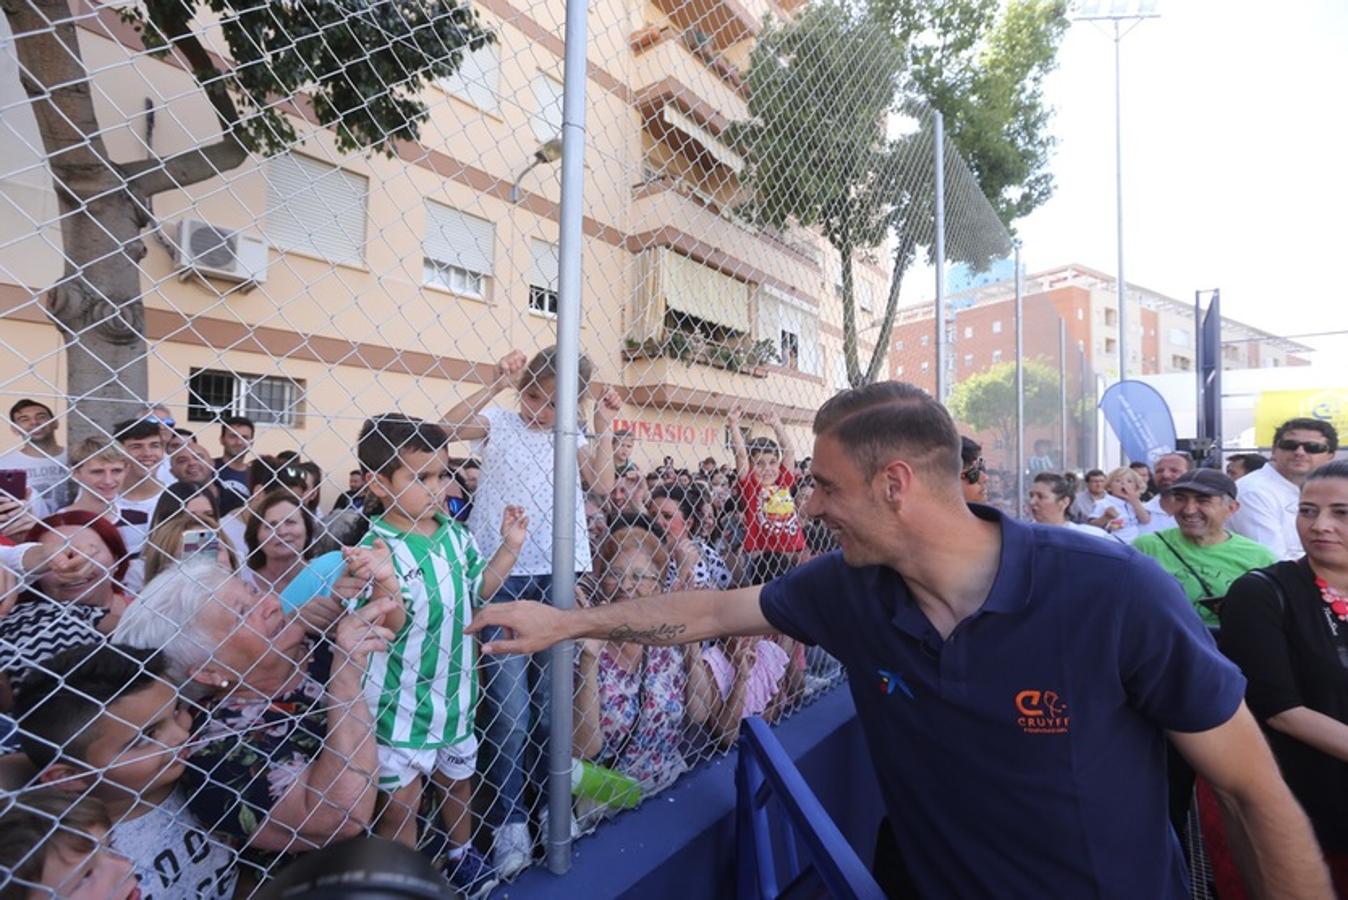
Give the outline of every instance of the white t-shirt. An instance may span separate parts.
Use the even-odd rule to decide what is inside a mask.
[[[144,565],[142,554],[149,535],[151,520],[160,495],[138,501],[119,496],[116,503],[119,515],[117,526],[131,559],[123,584],[132,596],[139,595],[144,583]]]
[[[27,473],[27,482],[32,491],[33,500],[31,510],[35,518],[44,518],[64,507],[67,501],[69,472],[65,450],[55,456],[27,454],[18,448],[0,456],[0,469],[21,469]]]
[[[1068,521],[1062,526],[1076,531],[1112,541],[1118,540],[1114,535],[1101,528],[1087,524],[1076,523]]]
[[[232,898],[237,875],[234,852],[204,831],[187,807],[181,786],[155,808],[134,819],[123,819],[114,824],[109,833],[111,847],[131,861],[140,880],[139,886],[142,900],[171,900],[175,898]]]
[[[1138,536],[1177,527],[1177,523],[1173,516],[1164,511],[1161,506],[1161,495],[1157,494],[1143,505],[1151,514],[1151,520],[1147,523],[1138,525]]]
[[[479,489],[475,492],[468,525],[485,559],[490,559],[501,546],[500,525],[506,505],[524,506],[529,519],[528,533],[512,575],[549,575],[552,571],[553,511],[552,507],[554,438],[551,430],[530,430],[516,411],[490,407],[481,414],[490,422],[489,438],[473,443],[473,454],[482,461]],[[591,559],[580,479],[577,473],[574,521],[575,571],[582,572],[591,570]],[[586,445],[586,438],[580,434],[577,443],[578,448]]]
[[[1108,495],[1097,501],[1091,511],[1089,518],[1094,519],[1104,515],[1107,510],[1112,507],[1116,512],[1113,523],[1123,523],[1110,533],[1125,543],[1130,543],[1139,535],[1139,525],[1136,513],[1126,501],[1111,495]]]
[[[1267,547],[1281,560],[1298,560],[1305,554],[1296,526],[1300,488],[1281,475],[1270,463],[1236,481],[1240,508],[1229,520],[1228,526],[1231,530]]]

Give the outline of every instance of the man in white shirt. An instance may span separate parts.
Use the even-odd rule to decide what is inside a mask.
[[[1151,514],[1151,521],[1139,527],[1139,536],[1177,527],[1177,522],[1167,508],[1168,501],[1166,495],[1169,488],[1192,468],[1192,458],[1186,453],[1179,451],[1165,454],[1157,458],[1153,465],[1153,477],[1158,493],[1144,504]]]
[[[1240,508],[1228,523],[1231,530],[1268,547],[1282,560],[1297,560],[1304,552],[1296,527],[1300,489],[1307,476],[1318,467],[1333,460],[1338,447],[1337,432],[1329,422],[1308,418],[1294,418],[1283,423],[1275,432],[1270,464],[1247,475],[1237,482]]]
[[[139,591],[143,578],[143,562],[140,555],[149,533],[151,520],[155,506],[165,487],[156,479],[156,473],[165,457],[159,422],[142,419],[122,422],[115,425],[115,438],[126,455],[128,466],[122,493],[117,502],[120,515],[119,528],[131,559],[124,582],[125,586],[133,595]]]
[[[0,469],[16,469],[26,471],[27,485],[31,490],[30,514],[39,519],[56,512],[68,502],[67,495],[69,474],[66,452],[56,438],[58,423],[50,407],[38,401],[24,398],[18,401],[10,408],[11,431],[23,441],[20,446],[0,456]]]

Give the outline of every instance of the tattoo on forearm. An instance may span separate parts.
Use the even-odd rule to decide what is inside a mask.
[[[626,625],[617,626],[606,636],[610,640],[620,642],[634,642],[648,644],[666,644],[675,643],[687,630],[687,625],[663,623],[642,629],[635,629]]]

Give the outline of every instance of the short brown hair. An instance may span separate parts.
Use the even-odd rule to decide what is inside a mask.
[[[111,823],[103,803],[92,796],[81,796],[50,788],[29,790],[10,797],[0,816],[0,869],[9,873],[8,883],[0,890],[0,900],[27,898],[32,887],[40,885],[47,855],[59,847],[82,853],[92,852],[96,845],[94,831],[110,831]]]
[[[832,437],[840,442],[869,480],[894,455],[899,455],[917,471],[954,482],[961,472],[961,438],[947,410],[924,390],[908,383],[884,381],[842,391],[835,395],[818,410],[813,423],[814,435]]]

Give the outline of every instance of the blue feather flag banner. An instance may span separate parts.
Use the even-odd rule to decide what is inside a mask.
[[[1098,405],[1130,460],[1152,463],[1161,455],[1174,451],[1176,446],[1176,430],[1171,412],[1164,398],[1155,388],[1143,382],[1127,380],[1113,385],[1106,390]]]

